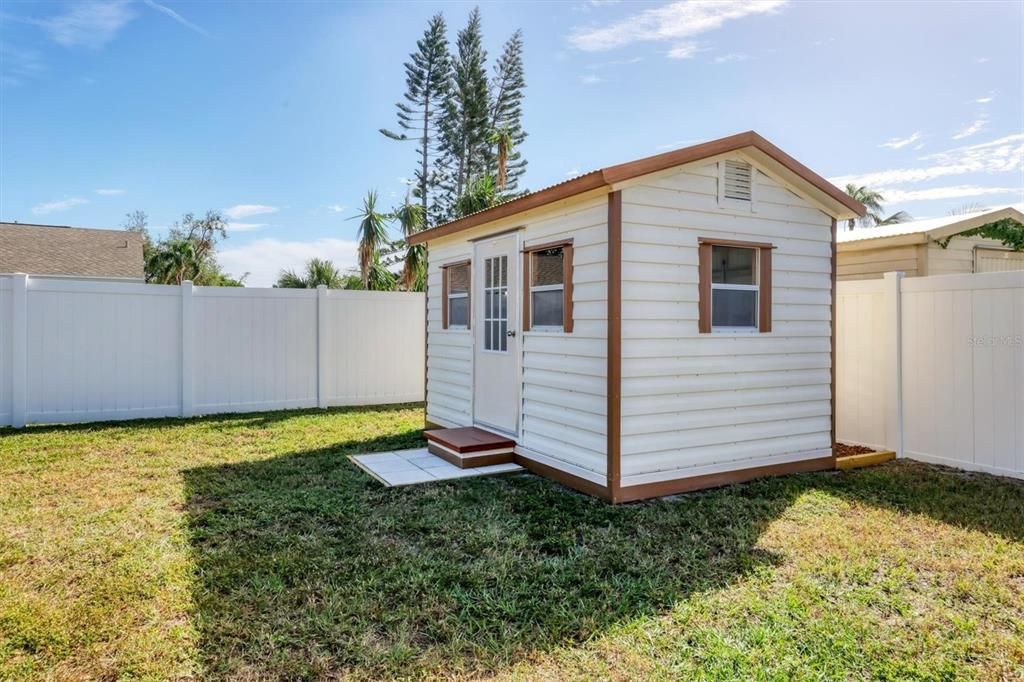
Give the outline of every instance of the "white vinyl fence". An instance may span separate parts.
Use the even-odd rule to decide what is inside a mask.
[[[0,426],[40,422],[77,422],[330,406],[381,404],[424,400],[424,294],[315,289],[311,290],[175,286],[13,276],[0,276]]]
[[[901,273],[888,273],[884,279],[840,282],[837,293],[837,436],[840,441],[894,449],[900,456],[1000,475],[1024,478],[1024,272],[992,273],[903,278]]]

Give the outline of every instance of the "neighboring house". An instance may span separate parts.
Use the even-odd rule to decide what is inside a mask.
[[[26,273],[33,276],[53,276],[140,281],[144,281],[143,244],[141,235],[129,231],[11,223],[0,223],[0,273]]]
[[[969,214],[922,220],[877,227],[864,227],[838,233],[838,279],[847,280],[881,278],[886,271],[903,271],[908,277],[946,274],[1024,270],[1024,252],[1011,251],[999,241],[975,237],[956,237],[961,233],[1001,219],[1010,218],[1024,223],[1024,215],[1018,207],[1008,206]]]
[[[757,134],[749,132],[595,171],[414,235],[409,241],[429,246],[426,420],[431,451],[464,467],[512,459],[535,472],[617,503],[784,473],[834,467],[833,374],[834,257],[836,222],[864,214],[864,207]]]

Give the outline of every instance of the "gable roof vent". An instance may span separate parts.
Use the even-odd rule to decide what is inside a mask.
[[[753,170],[751,164],[744,162],[725,159],[723,177],[723,197],[727,199],[750,202],[752,197],[752,184]]]

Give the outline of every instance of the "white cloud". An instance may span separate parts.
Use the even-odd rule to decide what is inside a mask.
[[[343,213],[347,208],[347,206],[340,204],[331,204],[326,207],[329,211],[336,213]]]
[[[974,102],[981,104],[986,104],[992,102],[994,98],[992,96],[988,96],[988,97],[977,98]]]
[[[68,11],[50,18],[30,21],[40,26],[54,42],[66,47],[80,47],[99,48],[112,40],[123,27],[137,16],[127,0],[118,0],[104,1],[94,0],[70,5]]]
[[[587,67],[591,69],[600,69],[623,65],[630,65],[639,63],[643,61],[643,57],[637,56],[635,57],[617,60],[611,60],[592,64]]]
[[[65,199],[42,203],[31,208],[32,213],[36,215],[46,215],[52,213],[66,211],[80,205],[87,204],[88,200],[77,197],[64,198]]]
[[[878,146],[895,150],[901,149],[918,141],[921,137],[921,132],[915,132],[907,138],[892,138],[886,142]]]
[[[981,130],[986,126],[988,122],[985,116],[983,115],[967,127],[952,136],[952,140],[957,140],[972,136]]]
[[[237,220],[257,215],[269,214],[279,212],[278,208],[273,206],[258,204],[241,204],[224,209],[224,214],[229,218],[233,220]]]
[[[180,24],[195,32],[205,36],[209,35],[207,31],[201,27],[188,21],[182,16],[173,10],[152,0],[143,0],[144,4],[155,10],[164,14]]]
[[[745,61],[750,59],[750,56],[744,53],[727,53],[727,54],[718,56],[714,58],[713,62],[717,64],[731,63]]]
[[[580,80],[585,85],[592,85],[597,84],[603,82],[604,79],[596,75],[592,74],[584,75]]]
[[[102,188],[94,190],[95,194],[103,196],[113,196],[120,195],[124,194],[127,190],[115,188]]]
[[[989,62],[991,58],[987,57],[977,57],[975,61],[980,64]]]
[[[582,51],[603,51],[639,42],[678,42],[719,28],[727,21],[754,15],[774,12],[787,5],[787,0],[722,0],[715,2],[707,0],[696,0],[692,2],[681,1],[673,2],[658,8],[648,9],[619,21],[603,26],[580,27],[574,30],[568,39],[571,46]]]
[[[692,145],[700,141],[697,139],[686,139],[684,140],[679,140],[665,144],[660,145],[656,147],[656,151],[663,151],[675,149]]]
[[[830,182],[841,187],[848,183],[872,187],[922,182],[944,177],[976,173],[1020,172],[1024,167],[1024,133],[1017,133],[988,142],[959,147],[943,152],[923,156],[919,158],[928,164],[914,168],[899,168],[860,174],[853,174],[831,178]]]
[[[227,272],[236,276],[251,273],[246,281],[247,286],[268,287],[275,283],[281,271],[285,269],[302,270],[309,259],[315,257],[331,260],[342,272],[357,266],[357,242],[339,239],[326,238],[305,242],[263,238],[241,246],[218,249],[218,261]]]
[[[688,42],[684,42],[673,46],[666,55],[670,58],[675,59],[685,59],[692,58],[701,50],[696,43]]]
[[[581,176],[581,171],[577,166],[567,171],[565,175],[569,178]]]
[[[6,42],[0,42],[0,84],[7,86],[16,86],[28,79],[44,71],[46,67],[38,51],[21,49]]]
[[[975,185],[959,185],[915,190],[902,190],[895,188],[882,188],[878,190],[885,198],[887,203],[897,203],[917,201],[952,199],[978,196],[1015,194],[1021,196],[1024,192],[1024,188],[994,187],[983,187]]]
[[[255,231],[267,226],[267,223],[228,222],[227,229],[229,234],[236,232],[244,232]]]

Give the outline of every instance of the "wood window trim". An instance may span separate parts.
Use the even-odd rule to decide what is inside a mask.
[[[701,237],[698,239],[699,257],[699,274],[698,333],[708,334],[713,332],[711,303],[712,297],[712,247],[722,246],[753,249],[757,251],[758,265],[758,317],[757,332],[762,333],[772,332],[772,252],[776,247],[770,243]]]
[[[531,258],[533,253],[554,248],[561,248],[563,252],[563,316],[562,333],[572,333],[574,320],[573,313],[573,238],[523,247],[523,332],[531,330]]]
[[[466,330],[471,329],[472,315],[472,267],[470,258],[464,260],[447,263],[440,266],[441,274],[441,307],[442,329],[449,330],[449,302],[448,298],[449,290],[449,286],[448,282],[449,276],[448,270],[451,268],[465,266],[469,268],[467,290],[467,319]]]

